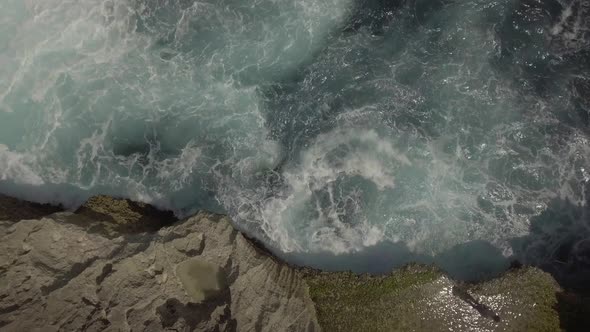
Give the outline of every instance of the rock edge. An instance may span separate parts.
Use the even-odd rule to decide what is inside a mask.
[[[432,266],[410,265],[384,276],[357,275],[343,272],[335,273],[291,266],[281,261],[234,229],[228,217],[204,212],[177,222],[170,213],[159,211],[149,205],[97,195],[75,212],[58,212],[58,208],[3,198],[0,202],[0,331],[42,330],[47,331],[237,331],[560,331],[561,327],[557,310],[559,287],[550,275],[531,267],[511,270],[499,278],[473,285],[460,285]]]

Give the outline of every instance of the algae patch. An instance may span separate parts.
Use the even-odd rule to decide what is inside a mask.
[[[79,208],[75,211],[76,215],[85,217],[93,221],[89,232],[98,232],[109,237],[115,237],[123,233],[155,232],[162,227],[170,225],[177,220],[171,211],[161,211],[151,205],[132,201],[128,199],[119,199],[102,195],[92,197]]]
[[[309,293],[315,304],[318,316],[318,320],[323,329],[329,331],[366,331],[403,330],[407,327],[411,327],[413,321],[421,321],[415,317],[415,310],[411,309],[416,300],[417,292],[417,287],[434,281],[443,274],[434,267],[414,265],[409,265],[386,276],[356,275],[352,273],[330,273],[326,272],[308,273],[305,278],[309,286]]]
[[[227,282],[224,274],[219,266],[203,260],[192,258],[179,263],[176,268],[176,274],[187,292],[197,304],[214,297],[223,291],[227,286]]]
[[[534,268],[524,268],[508,271],[502,277],[475,284],[461,284],[453,280],[435,267],[418,265],[409,265],[386,275],[379,276],[359,275],[351,273],[333,273],[304,270],[309,289],[309,293],[315,305],[319,323],[324,331],[474,331],[483,332],[506,331],[520,332],[525,331],[560,331],[559,314],[556,310],[557,301],[556,292],[560,291],[559,287],[550,275]]]

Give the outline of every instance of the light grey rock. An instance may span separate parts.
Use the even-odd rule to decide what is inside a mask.
[[[166,330],[189,331],[314,331],[319,329],[313,305],[308,294],[308,288],[300,273],[259,250],[234,229],[226,217],[203,213],[161,229],[155,233],[126,234],[116,237],[101,232],[88,230],[94,220],[84,221],[85,215],[70,213],[57,213],[41,219],[16,221],[0,221],[0,331],[159,331]]]
[[[104,196],[93,197],[74,213],[56,211],[50,206],[24,202],[0,196],[0,331],[320,331],[540,331],[558,331],[565,327],[588,326],[576,320],[587,316],[587,304],[576,297],[565,297],[553,277],[532,266],[509,270],[498,278],[476,284],[459,284],[434,266],[409,265],[386,275],[371,276],[342,272],[327,272],[289,266],[254,244],[233,228],[227,217],[203,212],[185,220],[175,222],[173,215],[145,204]]]

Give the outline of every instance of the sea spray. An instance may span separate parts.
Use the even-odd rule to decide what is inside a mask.
[[[506,257],[515,253],[515,240],[528,236],[533,223],[556,198],[586,205],[584,191],[590,176],[588,117],[589,76],[587,6],[581,1],[530,3],[519,1],[394,2],[339,0],[274,1],[66,0],[6,0],[0,4],[0,192],[30,199],[60,203],[73,208],[89,195],[104,193],[149,202],[175,211],[181,218],[202,208],[230,214],[236,226],[297,262],[298,255],[322,267],[320,254],[351,255],[368,251],[403,263],[402,257],[434,257],[466,244],[483,241]],[[572,213],[573,229],[584,229],[585,220]],[[347,261],[339,260],[339,268],[348,268]]]

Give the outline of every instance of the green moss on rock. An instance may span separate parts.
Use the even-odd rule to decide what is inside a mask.
[[[74,213],[79,216],[83,216],[92,221],[92,223],[90,231],[96,231],[111,237],[117,236],[123,233],[134,233],[150,231],[155,231],[164,226],[169,225],[177,220],[172,212],[159,210],[148,204],[136,202],[126,199],[119,199],[108,196],[93,196]]]
[[[442,274],[438,269],[429,266],[409,265],[386,276],[356,275],[352,273],[335,273],[306,271],[305,278],[309,286],[310,295],[315,304],[320,325],[327,331],[382,331],[401,330],[405,325],[406,317],[402,317],[399,313],[406,311],[405,306],[412,306],[413,300],[412,291],[439,278]]]
[[[325,331],[538,331],[560,331],[559,315],[556,310],[558,286],[551,276],[535,268],[525,268],[508,272],[500,278],[473,285],[459,285],[439,270],[431,266],[409,265],[386,276],[357,275],[350,273],[331,273],[306,270],[304,274],[309,287],[309,293],[315,305],[319,323]]]
[[[301,275],[308,287],[305,303],[313,302],[318,322],[324,331],[534,331],[586,331],[590,308],[588,299],[563,292],[549,274],[532,267],[510,270],[498,278],[477,284],[459,284],[434,267],[421,265],[409,265],[387,275],[377,276],[324,272],[305,268],[296,273],[288,273],[288,280],[298,280]],[[120,236],[126,233],[153,231],[176,221],[172,213],[160,211],[150,205],[104,196],[93,197],[74,213],[53,213],[61,210],[55,207],[19,201],[0,195],[0,221],[7,220],[15,221],[52,214],[55,220],[83,225],[86,231],[103,233],[110,237]],[[197,302],[215,298],[227,290],[227,281],[219,266],[204,260],[190,258],[179,263],[175,271],[187,293]],[[217,231],[227,235],[229,239],[235,238],[236,231],[226,232],[227,227],[221,225]],[[263,246],[252,241],[259,254],[273,256]],[[220,215],[207,214],[207,221],[217,221],[223,219]],[[198,251],[204,241],[197,235]],[[292,267],[285,266],[286,270],[293,272]],[[179,244],[179,248],[187,247]]]

